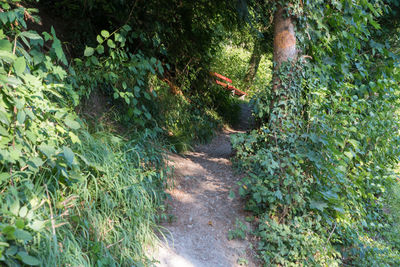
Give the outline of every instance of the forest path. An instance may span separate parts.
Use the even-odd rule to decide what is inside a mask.
[[[243,211],[244,203],[237,197],[232,200],[229,196],[230,189],[238,196],[238,187],[237,183],[242,177],[234,173],[230,159],[232,153],[230,139],[231,134],[243,132],[249,127],[251,112],[248,105],[242,104],[240,123],[237,129],[225,129],[214,137],[211,143],[195,147],[194,152],[187,152],[183,156],[171,154],[168,161],[174,166],[175,187],[168,191],[171,196],[167,212],[173,216],[172,222],[162,225],[168,230],[165,234],[168,240],[162,240],[155,257],[159,262],[156,266],[165,267],[207,267],[258,266],[253,259],[253,253],[248,240],[228,240],[228,231],[235,229],[236,219],[245,222],[246,215]]]

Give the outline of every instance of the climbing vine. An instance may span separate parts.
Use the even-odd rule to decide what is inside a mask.
[[[288,61],[275,71],[275,82],[266,91],[273,92],[254,99],[256,117],[263,121],[261,127],[246,135],[235,136],[232,140],[240,166],[246,170],[249,176],[241,182],[241,193],[248,198],[247,208],[255,212],[259,218],[258,236],[260,240],[258,249],[264,261],[278,265],[315,265],[332,266],[346,264],[362,266],[366,264],[397,265],[400,261],[399,247],[387,236],[393,226],[389,214],[385,213],[384,195],[396,182],[394,170],[398,162],[399,146],[397,111],[399,102],[397,91],[399,75],[397,67],[399,59],[384,36],[379,20],[386,16],[393,16],[388,1],[317,1],[300,3],[286,6],[287,13],[296,23],[296,35],[300,54],[296,62]]]

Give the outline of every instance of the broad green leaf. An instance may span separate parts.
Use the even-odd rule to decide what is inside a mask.
[[[50,158],[55,154],[56,150],[54,147],[46,144],[42,144],[37,148],[48,158]]]
[[[86,46],[85,50],[84,51],[84,56],[89,57],[93,55],[94,53],[94,49],[91,47]]]
[[[22,98],[20,99],[16,99],[15,102],[15,107],[19,110],[23,109],[25,104],[25,100]]]
[[[111,48],[115,48],[116,47],[114,42],[110,39],[107,40],[107,45]]]
[[[351,160],[351,158],[352,160],[354,156],[352,155],[354,154],[349,151],[345,151],[347,152],[344,152],[344,155]]]
[[[15,227],[10,225],[5,225],[7,226],[3,227],[1,232],[4,236],[5,234],[7,238],[12,240],[15,239],[14,233],[16,229]]]
[[[14,256],[18,251],[18,247],[16,246],[12,246],[8,248],[5,254],[9,256]]]
[[[10,52],[11,54],[12,50],[12,44],[6,39],[1,39],[0,42],[0,50],[8,52]]]
[[[15,224],[17,228],[22,229],[24,228],[25,224],[23,219],[17,219],[15,223]]]
[[[21,155],[22,157],[21,147],[12,147],[14,148],[9,148],[9,160],[12,162],[14,162],[20,159]]]
[[[313,209],[317,209],[321,211],[322,211],[329,206],[324,202],[311,200],[313,201],[310,202],[310,208]]]
[[[26,67],[26,62],[24,57],[18,57],[15,61],[13,66],[14,66],[15,73],[18,75],[20,75],[25,71]]]
[[[16,216],[18,216],[20,208],[20,204],[18,199],[16,200],[14,200],[11,204],[9,208],[10,212]]]
[[[104,38],[108,38],[110,35],[108,31],[107,30],[103,30],[102,29],[101,34]]]
[[[79,138],[72,132],[69,132],[68,135],[70,136],[71,140],[74,144],[80,144],[81,142]]]
[[[28,232],[24,230],[20,229],[16,229],[14,233],[16,239],[19,239],[24,241],[27,242],[31,241],[33,239],[32,235]]]
[[[146,92],[144,92],[144,95],[146,99],[151,100],[151,99],[150,95]]]
[[[276,190],[274,193],[275,196],[280,200],[284,199],[282,198],[282,194],[280,190]]]
[[[45,228],[46,222],[44,221],[39,220],[35,220],[28,225],[29,227],[30,228],[35,231],[40,231]]]
[[[99,44],[103,42],[104,41],[102,37],[99,35],[97,35],[96,39]]]
[[[29,39],[38,40],[43,40],[43,39],[37,32],[31,31],[25,31],[20,33],[20,36],[23,36]]]
[[[127,32],[131,30],[131,27],[129,25],[126,25],[122,26],[122,29],[126,31]]]
[[[63,51],[61,42],[56,36],[55,31],[52,25],[51,27],[51,32],[53,36],[53,42],[52,47],[54,50],[58,59],[64,64],[67,65],[68,63],[66,59],[65,55]]]
[[[8,20],[7,12],[1,12],[0,15],[0,19],[3,24],[5,24],[9,21]]]
[[[25,217],[28,211],[28,210],[27,206],[23,206],[20,210],[19,212],[19,216],[21,217]]]
[[[72,150],[68,147],[64,146],[63,149],[63,151],[64,157],[69,165],[71,165],[73,162],[74,158],[74,154]]]
[[[8,180],[11,176],[9,173],[5,172],[1,173],[0,174],[0,182],[2,182]]]
[[[18,258],[24,263],[28,265],[35,266],[39,265],[40,263],[40,261],[36,258],[32,256],[31,256],[26,252],[20,251],[22,252],[18,252],[17,257]]]
[[[25,121],[26,117],[26,115],[24,111],[25,110],[19,110],[17,114],[17,117],[18,123],[22,125]]]
[[[96,48],[97,53],[99,54],[103,54],[104,52],[104,46],[102,45],[98,45]]]
[[[35,157],[33,158],[32,158],[28,161],[31,162],[34,166],[34,167],[38,168],[42,166],[44,162],[43,163],[42,159]]]
[[[80,128],[80,124],[71,117],[72,116],[67,116],[64,121],[65,124],[70,128],[74,130],[76,130]]]

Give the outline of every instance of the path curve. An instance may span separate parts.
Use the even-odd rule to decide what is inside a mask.
[[[228,232],[235,228],[236,218],[244,223],[246,214],[242,211],[244,204],[239,198],[229,199],[229,193],[231,189],[237,194],[237,182],[241,179],[240,175],[235,174],[230,161],[231,153],[230,134],[242,132],[249,127],[250,110],[247,105],[242,104],[241,122],[237,130],[225,129],[215,137],[210,144],[196,146],[193,152],[188,152],[183,155],[170,154],[169,161],[174,168],[175,187],[167,192],[171,195],[168,212],[173,215],[172,222],[162,225],[169,231],[165,233],[167,238],[162,241],[155,256],[159,263],[155,266],[166,267],[207,267],[256,266],[249,240],[228,240]],[[246,224],[249,229],[250,224]]]

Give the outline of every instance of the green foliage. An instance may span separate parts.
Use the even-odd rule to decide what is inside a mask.
[[[229,240],[236,239],[245,239],[246,237],[246,235],[249,230],[247,226],[243,222],[236,218],[235,229],[229,231],[228,234],[228,238]]]
[[[25,19],[33,17],[16,1],[3,2],[0,7],[5,11],[0,13],[0,176],[0,264],[10,266],[34,265],[53,266],[112,266],[149,264],[150,260],[145,256],[143,245],[151,243],[155,238],[153,230],[157,229],[156,222],[162,207],[162,190],[165,178],[162,149],[155,130],[147,130],[140,133],[132,130],[129,139],[105,133],[90,134],[84,129],[85,125],[73,110],[85,93],[95,87],[109,85],[128,108],[137,108],[142,112],[136,115],[138,128],[152,118],[143,107],[144,99],[151,101],[151,96],[146,94],[144,89],[135,89],[141,79],[158,66],[158,71],[163,71],[155,60],[124,53],[124,33],[130,31],[129,27],[123,26],[120,32],[109,33],[102,31],[95,51],[88,47],[84,53],[86,57],[82,60],[76,60],[75,69],[65,69],[68,63],[54,29],[42,35],[26,29]],[[122,84],[121,72],[132,77]],[[108,43],[106,52],[99,48],[104,42]],[[102,77],[96,74],[102,71],[111,75]],[[100,69],[98,58],[106,61]],[[128,104],[140,100],[142,104]],[[93,75],[91,80],[87,74]]]
[[[168,85],[161,83],[155,76],[151,83],[151,86],[158,96],[154,106],[154,113],[159,115],[156,117],[157,125],[163,129],[167,135],[168,140],[175,150],[179,152],[190,150],[194,142],[208,142],[212,137],[215,130],[221,127],[224,121],[222,117],[210,108],[205,105],[205,96],[201,99],[197,100],[195,96],[190,100],[181,96],[171,95]]]
[[[20,186],[18,192],[15,187],[10,188],[10,194],[4,194],[1,204],[2,219],[0,223],[0,261],[8,265],[18,266],[21,262],[25,264],[34,266],[39,265],[40,261],[37,257],[31,255],[30,245],[34,243],[34,239],[43,231],[46,225],[46,222],[35,210],[39,209],[42,204],[38,198],[34,195],[32,195],[32,184],[27,181],[24,185]],[[28,196],[29,201],[26,201]]]
[[[131,29],[129,25],[124,25],[118,30],[111,33],[103,29],[97,37],[98,44],[95,48],[89,47],[85,48],[83,60],[79,58],[75,59],[74,71],[76,74],[73,81],[79,89],[79,95],[89,97],[94,90],[101,90],[107,95],[113,98],[115,102],[121,104],[120,111],[125,110],[122,119],[125,122],[130,122],[137,127],[140,126],[144,127],[153,117],[150,112],[149,108],[154,101],[156,95],[155,91],[148,91],[148,77],[150,73],[162,75],[164,70],[160,62],[153,57],[149,59],[140,53],[132,54],[126,46],[126,45],[133,42],[135,33],[131,34]]]
[[[43,240],[39,253],[45,265],[81,265],[120,266],[149,264],[149,260],[144,255],[143,244],[151,244],[155,237],[153,233],[158,227],[156,223],[158,216],[155,210],[162,210],[162,197],[156,189],[163,186],[166,178],[163,169],[163,162],[161,148],[154,147],[154,134],[149,132],[134,136],[130,141],[114,135],[99,132],[93,135],[86,133],[80,136],[82,143],[75,148],[79,157],[87,167],[82,171],[85,177],[81,183],[77,183],[70,187],[55,199],[53,212],[59,216],[58,224],[67,223],[57,228],[57,239],[64,241],[55,247],[49,240]]]
[[[348,265],[363,266],[367,265],[394,266],[400,264],[400,250],[395,246],[393,224],[385,210],[384,196],[395,182],[393,169],[399,161],[399,140],[398,135],[399,119],[396,111],[399,107],[398,90],[399,73],[395,66],[399,59],[392,51],[388,42],[384,45],[380,43],[383,34],[377,20],[387,14],[388,6],[383,1],[330,1],[314,1],[301,6],[295,4],[290,12],[303,15],[297,16],[299,25],[297,35],[302,49],[313,59],[309,61],[301,58],[296,64],[284,63],[277,73],[281,86],[276,90],[272,90],[272,85],[253,101],[255,116],[265,122],[259,128],[246,135],[237,135],[231,140],[237,153],[239,166],[247,171],[248,175],[241,183],[240,193],[248,198],[247,208],[255,212],[261,219],[258,234],[260,238],[259,249],[261,257],[269,264],[291,266],[303,265],[322,266]]]
[[[245,82],[245,76],[247,72],[248,64],[250,59],[251,53],[243,47],[230,43],[227,44],[222,44],[220,49],[213,59],[212,70],[223,75],[228,77],[232,80],[232,84],[237,88],[248,93],[250,97],[257,95],[264,91],[265,85],[271,81],[271,67],[272,63],[268,56],[263,55],[255,78],[250,87],[247,91],[247,85]]]

